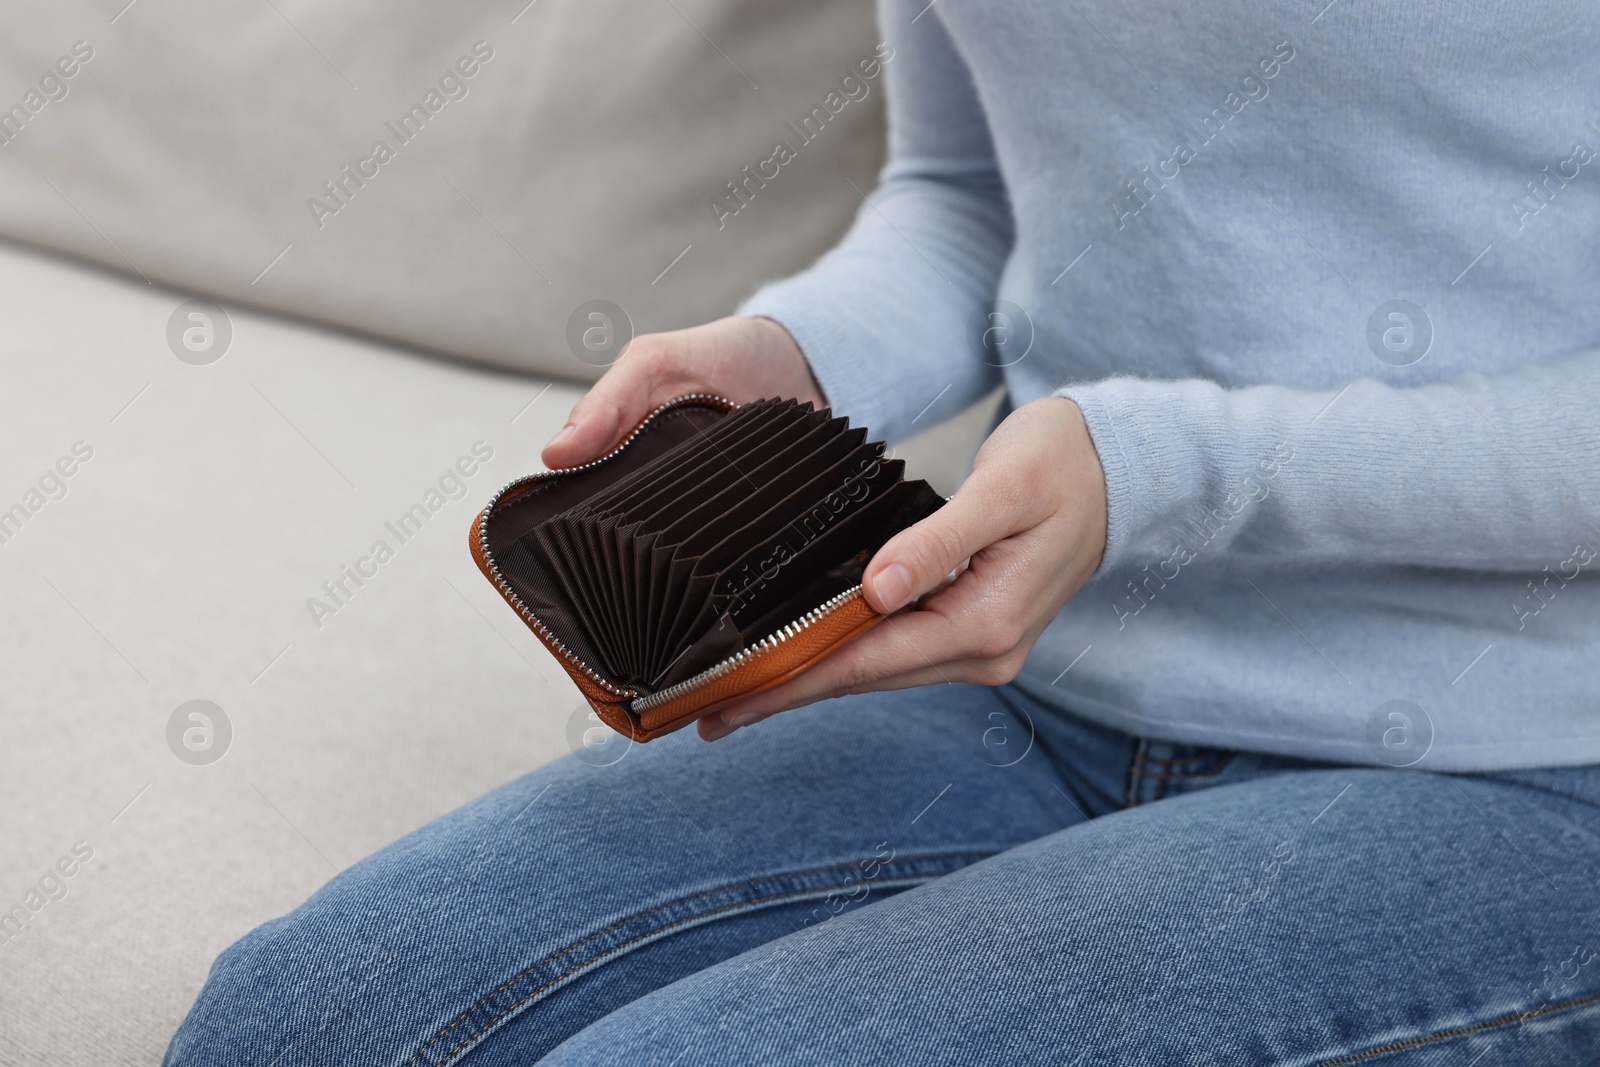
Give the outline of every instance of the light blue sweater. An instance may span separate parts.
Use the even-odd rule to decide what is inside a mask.
[[[1106,471],[1110,529],[1104,566],[1039,639],[1018,684],[1055,705],[1142,736],[1335,760],[1457,770],[1600,762],[1600,57],[1600,13],[1580,0],[1460,3],[1360,0],[1148,0],[882,0],[892,158],[845,241],[804,274],[763,288],[741,310],[781,321],[798,339],[834,408],[892,440],[951,415],[1003,380],[1011,406],[1057,392],[1081,404]]]

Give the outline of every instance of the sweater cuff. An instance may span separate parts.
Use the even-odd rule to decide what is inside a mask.
[[[735,311],[740,316],[769,318],[783,326],[798,345],[834,415],[848,415],[853,425],[879,427],[888,420],[884,399],[891,389],[880,362],[863,357],[858,342],[864,331],[853,326],[848,315],[822,294],[811,292],[803,277],[766,284]]]
[[[1325,401],[1318,395],[1265,386],[1232,394],[1215,383],[1201,380],[1156,381],[1123,377],[1063,387],[1054,394],[1074,400],[1082,410],[1105,473],[1108,515],[1107,548],[1098,573],[1170,556],[1191,558],[1229,544],[1254,517],[1252,513],[1273,490],[1273,483],[1294,458],[1296,433],[1315,421],[1311,414]]]
[[[1218,417],[1219,390],[1212,382],[1154,381],[1124,377],[1062,387],[1054,394],[1074,400],[1082,410],[1105,474],[1108,516],[1107,545],[1097,576],[1170,548],[1183,538],[1182,519],[1199,510],[1219,484],[1230,480],[1224,472],[1238,443],[1229,439],[1230,419]]]
[[[1147,517],[1138,513],[1135,504],[1140,498],[1135,489],[1135,473],[1118,430],[1118,420],[1105,389],[1092,386],[1072,386],[1058,389],[1054,395],[1072,400],[1082,411],[1103,470],[1106,488],[1107,510],[1107,540],[1103,556],[1095,577],[1117,568],[1126,559],[1135,531]]]

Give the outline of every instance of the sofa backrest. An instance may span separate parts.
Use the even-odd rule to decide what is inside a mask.
[[[619,305],[636,333],[689,325],[724,314],[763,280],[801,268],[841,235],[882,163],[882,79],[870,0],[820,0],[798,5],[736,0],[549,0],[181,2],[55,0],[8,11],[0,41],[0,234],[219,300],[253,304],[457,357],[570,378],[594,378],[607,360],[606,327],[627,328],[587,312]]]

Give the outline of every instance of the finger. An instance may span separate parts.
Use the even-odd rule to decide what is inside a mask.
[[[1018,620],[1031,614],[1006,591],[1020,588],[1015,578],[1029,568],[1029,554],[1016,537],[1006,537],[974,553],[955,579],[944,583],[922,598],[918,610],[894,616],[794,680],[729,706],[703,720],[701,735],[710,741],[776,712],[831,697],[871,690],[889,690],[943,682],[998,684],[1010,680],[1020,665],[1019,650],[1030,648],[1049,619],[1042,619],[1026,629],[1017,629]]]
[[[894,536],[875,554],[864,575],[863,586],[868,602],[881,613],[891,613],[946,582],[950,574],[976,553],[1003,538],[1034,525],[1035,519],[1026,503],[1011,498],[994,479],[976,469],[950,501],[932,515]]]
[[[580,465],[606,454],[655,407],[683,393],[695,391],[699,387],[665,364],[655,342],[641,337],[575,405],[565,425],[544,448],[541,458],[548,468],[555,469]]]
[[[700,735],[704,740],[714,741],[737,730],[778,714],[821,701],[864,691],[860,689],[819,693],[803,692],[791,682],[737,704],[712,713],[698,721]],[[872,691],[888,691],[962,680],[944,667],[922,669],[877,680],[870,687]]]
[[[609,372],[574,407],[564,425],[544,447],[541,457],[546,466],[553,470],[581,465],[603,454],[618,437],[627,412],[636,405],[625,403],[626,396],[621,383],[609,381],[613,372]]]

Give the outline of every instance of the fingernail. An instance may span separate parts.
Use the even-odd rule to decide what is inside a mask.
[[[760,718],[760,712],[745,710],[733,712],[724,712],[722,716],[724,723],[735,729],[748,725]]]
[[[559,444],[573,435],[576,429],[575,424],[569,422],[549,441],[547,447]]]
[[[886,612],[896,611],[911,600],[914,592],[910,573],[906,567],[897,563],[893,563],[878,571],[874,579],[874,588]]]

